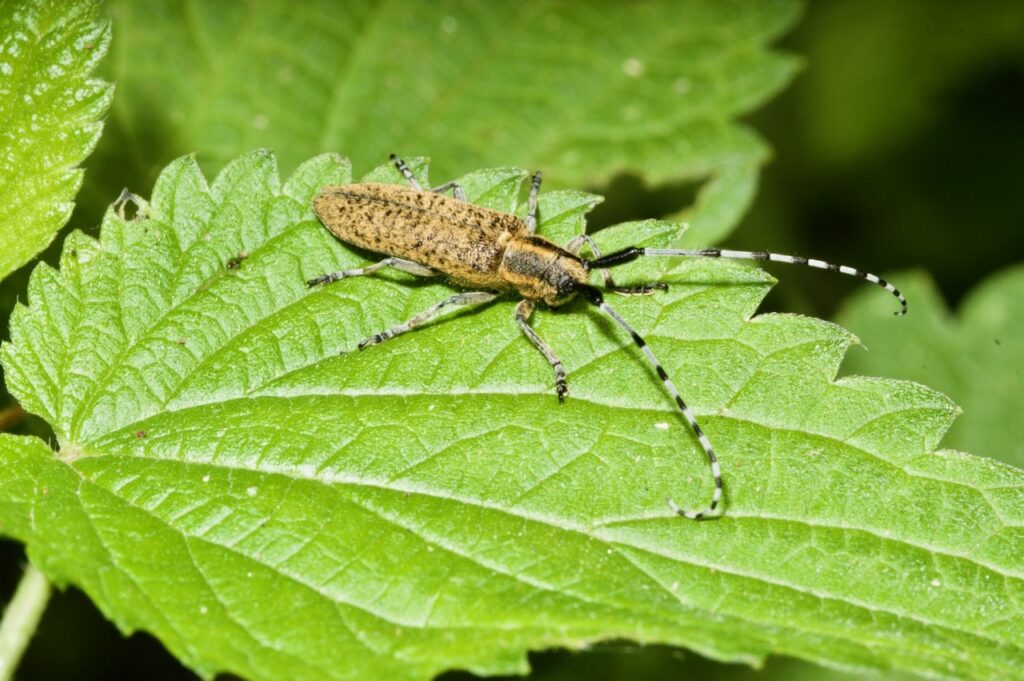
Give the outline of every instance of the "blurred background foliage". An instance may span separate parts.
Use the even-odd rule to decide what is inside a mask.
[[[914,287],[932,297],[932,314],[948,316],[939,297],[952,309],[985,278],[1024,259],[1024,3],[1012,0],[965,4],[944,0],[907,0],[898,3],[864,0],[835,0],[810,4],[800,22],[776,45],[803,58],[805,68],[788,89],[746,119],[774,148],[774,160],[764,169],[757,197],[737,230],[724,242],[730,246],[804,254],[880,271],[917,270]],[[125,639],[74,589],[54,597],[19,672],[19,679],[194,678],[145,633]],[[845,679],[857,677],[783,659],[770,659],[764,671],[715,664],[678,651],[610,643],[586,653],[542,652],[532,655],[534,678],[549,681],[579,679]],[[597,226],[633,218],[674,213],[694,200],[692,185],[648,185],[644,178],[625,174],[590,189],[609,197],[593,220]],[[766,307],[833,318],[858,283],[817,272],[778,267],[779,283]],[[945,390],[962,406],[969,397],[954,379],[896,364],[877,373],[917,379]],[[6,337],[6,318],[15,300],[23,297],[29,266],[0,284],[0,336]],[[920,337],[908,332],[871,343],[875,355],[913,359]],[[956,446],[999,457],[998,449],[981,428],[957,436]],[[20,572],[20,548],[9,543],[1,567],[5,593],[11,593]],[[7,410],[5,429],[45,435],[45,425]],[[83,212],[73,218],[70,227],[96,225],[96,198],[86,195]],[[936,366],[963,349],[964,338],[951,334],[934,362]],[[871,335],[852,308],[843,315],[857,335]],[[1021,369],[997,358],[992,365],[1018,381]],[[873,367],[855,347],[854,368],[867,374]],[[931,324],[926,320],[911,328],[921,335],[951,321]],[[875,308],[890,304],[880,293],[866,301]],[[452,671],[445,681],[467,680],[469,675]],[[59,248],[55,244],[43,257],[53,263]],[[108,155],[116,150],[117,139],[105,140]],[[149,186],[132,186],[145,195]]]

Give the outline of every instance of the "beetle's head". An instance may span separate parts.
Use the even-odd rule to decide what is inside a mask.
[[[526,299],[543,302],[551,306],[557,306],[570,301],[587,282],[588,270],[580,258],[539,236],[513,238],[507,245],[499,270],[499,276]]]

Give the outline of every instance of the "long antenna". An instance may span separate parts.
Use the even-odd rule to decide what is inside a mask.
[[[902,308],[894,314],[905,315],[907,310],[907,301],[901,292],[894,286],[877,275],[844,265],[838,265],[821,260],[762,251],[745,251],[711,248],[690,250],[684,249],[661,249],[630,247],[587,262],[588,268],[595,269],[611,267],[631,261],[641,257],[654,256],[673,257],[677,256],[688,257],[722,258],[780,262],[836,272],[860,278],[884,288],[897,298]]]
[[[714,482],[714,489],[710,503],[705,509],[697,512],[686,511],[678,507],[670,496],[668,503],[673,512],[683,517],[698,520],[711,516],[719,505],[723,490],[723,484],[719,463],[711,443],[689,408],[683,400],[674,384],[644,339],[632,328],[630,324],[605,302],[599,289],[587,286],[579,288],[590,302],[600,309],[629,333],[634,343],[640,348],[651,364],[696,436],[710,463]]]

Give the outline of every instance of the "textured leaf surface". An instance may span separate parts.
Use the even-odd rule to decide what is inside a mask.
[[[89,76],[106,51],[110,37],[109,23],[98,20],[98,5],[94,2],[77,2],[0,0],[0,206],[0,280],[44,249],[70,217],[74,198],[82,182],[82,170],[78,167],[97,143],[112,93],[111,85]]]
[[[524,672],[526,650],[618,638],[682,645],[718,659],[753,662],[773,652],[854,668],[900,668],[951,678],[1008,678],[1024,665],[1021,564],[1024,473],[992,461],[933,449],[956,412],[947,398],[913,383],[866,378],[832,379],[852,336],[823,321],[780,315],[751,316],[771,281],[761,271],[723,262],[641,262],[620,277],[659,277],[672,283],[668,293],[612,301],[648,339],[698,413],[721,454],[727,482],[726,517],[690,523],[667,514],[666,496],[692,507],[706,502],[711,480],[698,446],[630,341],[583,303],[536,313],[535,327],[561,354],[570,372],[572,399],[559,407],[547,365],[513,325],[511,301],[453,317],[364,352],[352,352],[357,341],[438,301],[450,288],[389,273],[310,290],[302,282],[315,275],[366,261],[320,228],[309,209],[317,187],[349,180],[349,165],[330,155],[308,161],[282,186],[272,156],[260,152],[235,161],[208,187],[192,159],[177,160],[163,172],[143,219],[127,222],[108,212],[99,241],[72,234],[58,271],[39,266],[0,355],[18,400],[51,423],[61,443],[55,455],[38,442],[5,438],[0,528],[27,543],[33,561],[56,580],[78,583],[119,626],[152,630],[181,659],[204,674],[224,669],[252,678],[425,678],[450,667],[489,673]],[[493,169],[464,178],[470,197],[498,209],[513,211],[523,171]],[[593,197],[554,192],[544,195],[541,229],[578,227]],[[674,238],[663,222],[625,224],[601,233],[603,247]]]
[[[992,276],[980,285],[965,299],[956,315],[950,312],[930,277],[921,273],[905,273],[893,277],[906,291],[915,308],[905,324],[891,325],[871,299],[860,295],[853,297],[841,312],[839,320],[857,330],[869,352],[853,351],[847,366],[853,371],[915,380],[938,388],[954,397],[964,412],[950,431],[945,441],[948,446],[972,450],[1024,468],[1024,422],[1020,417],[1024,386],[1024,266],[1018,266]]]
[[[289,172],[299,161],[320,152],[343,149],[360,168],[379,164],[391,153],[433,155],[436,178],[449,178],[483,166],[503,164],[544,169],[550,182],[572,187],[603,183],[619,172],[633,172],[651,183],[690,181],[705,183],[690,219],[694,238],[708,244],[734,226],[752,196],[766,147],[753,132],[733,122],[783,88],[794,72],[797,62],[765,47],[792,24],[800,6],[794,1],[567,3],[538,0],[498,3],[445,0],[437,2],[264,2],[188,3],[184,12],[177,2],[118,2],[113,5],[119,31],[110,70],[120,89],[111,132],[100,146],[104,173],[90,178],[95,205],[105,207],[123,185],[142,192],[165,162],[194,151],[208,172],[255,146],[275,149]]]

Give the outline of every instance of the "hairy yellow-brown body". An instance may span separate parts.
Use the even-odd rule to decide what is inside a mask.
[[[579,258],[540,236],[530,235],[527,223],[517,216],[477,206],[436,193],[387,184],[361,183],[326,187],[314,202],[315,212],[324,225],[341,240],[365,249],[413,261],[436,270],[461,287],[499,291],[515,290],[526,299],[543,301],[551,305],[561,304],[572,297],[571,283],[586,283],[587,270]]]

